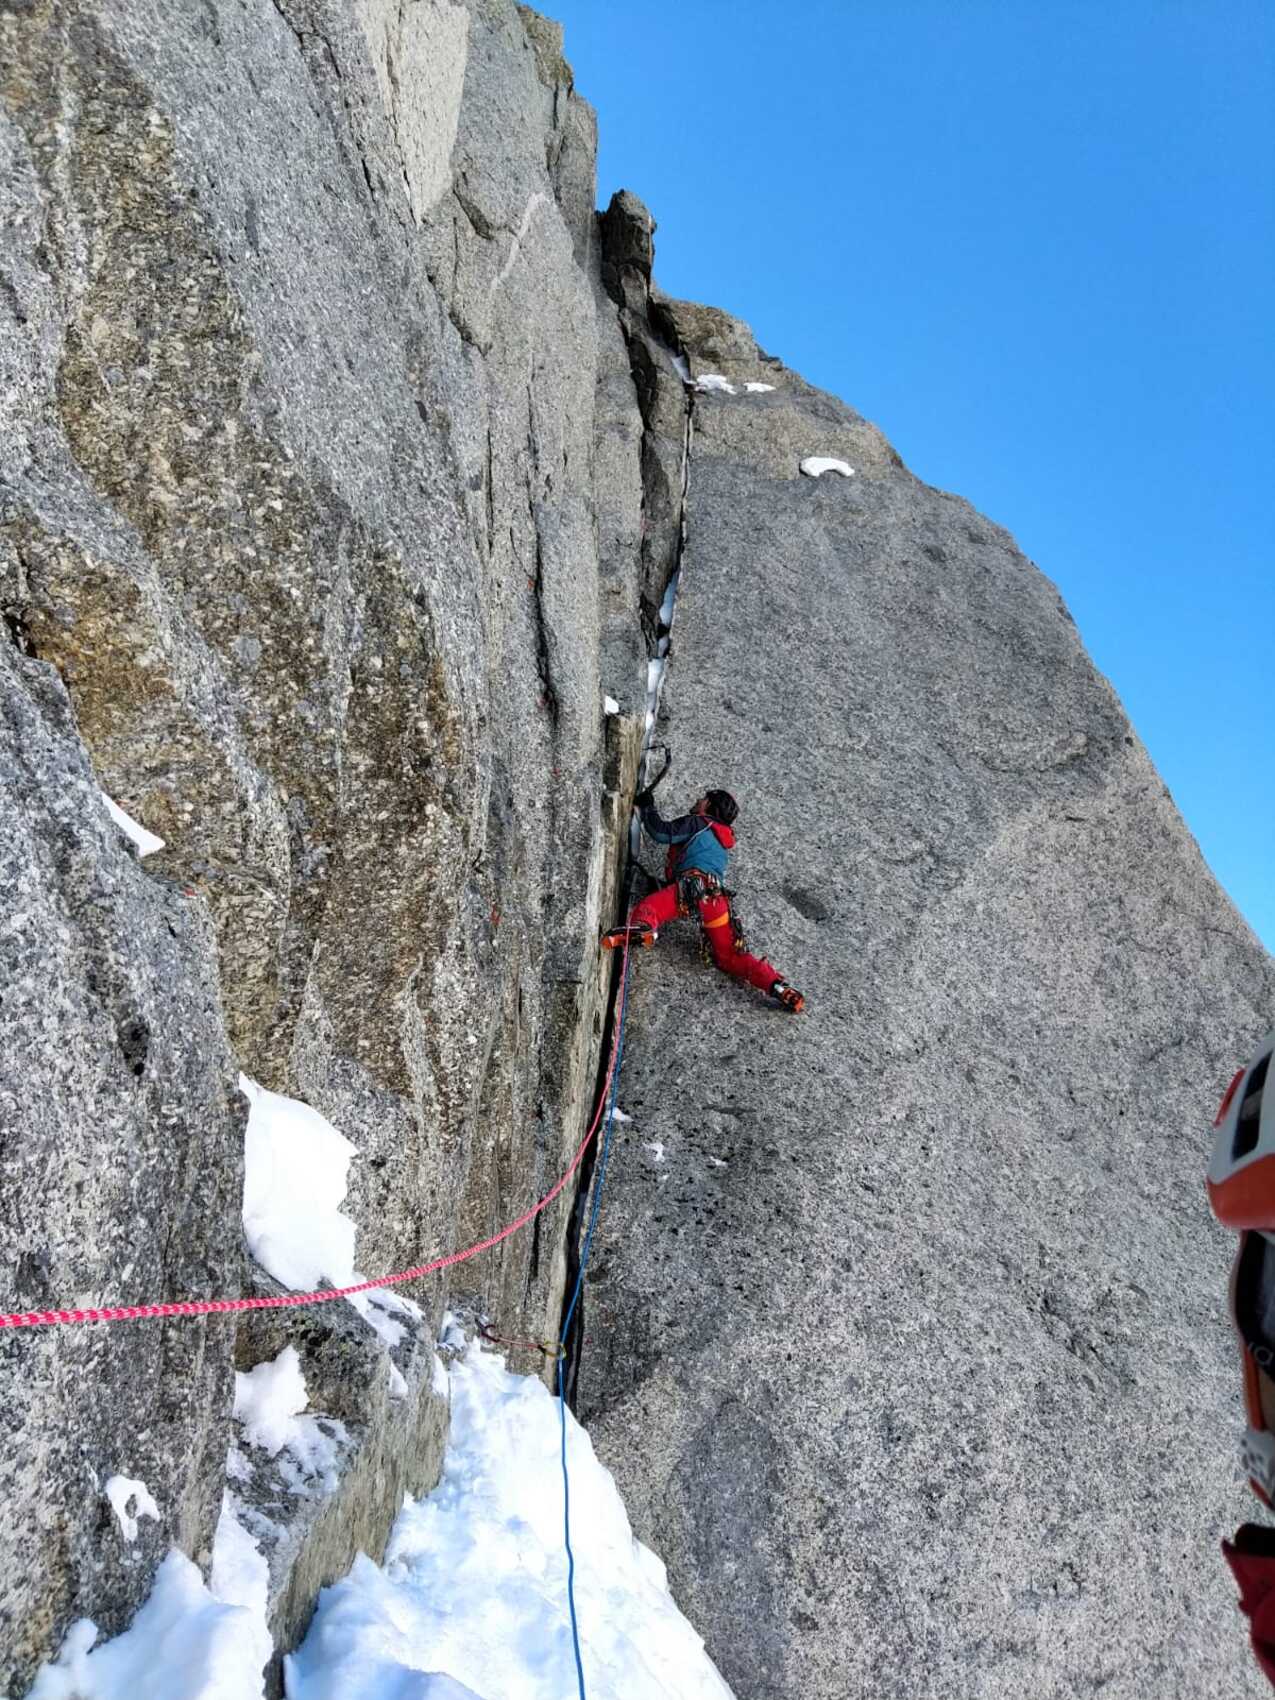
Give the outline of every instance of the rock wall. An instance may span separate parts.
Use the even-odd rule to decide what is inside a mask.
[[[640,418],[618,317],[602,289],[594,213],[594,115],[574,93],[556,27],[504,0],[276,0],[34,2],[0,7],[0,554],[6,754],[2,780],[10,922],[3,931],[3,1286],[8,1308],[275,1290],[243,1254],[239,1224],[244,1116],[235,1070],[316,1107],[358,1147],[350,1197],[360,1270],[388,1272],[494,1231],[555,1180],[582,1131],[606,1000],[595,932],[610,911],[645,702],[645,647],[639,615]],[[229,1319],[4,1337],[0,1385],[12,1424],[0,1474],[7,1512],[0,1538],[0,1689],[17,1695],[77,1615],[119,1630],[173,1542],[206,1564],[231,1439],[230,1374],[296,1344],[315,1409],[344,1422],[350,1443],[336,1495],[295,1494],[268,1469],[239,1489],[270,1522],[276,1633],[285,1646],[304,1622],[317,1586],[383,1542],[402,1491],[433,1482],[446,1415],[432,1389],[430,1344],[447,1295],[516,1335],[553,1333],[561,1306],[569,1195],[524,1234],[414,1295],[426,1315],[394,1362],[409,1396],[391,1400],[386,1345],[345,1306],[237,1327]],[[100,1491],[113,1474],[144,1479],[162,1511],[127,1545]],[[105,814],[101,790],[167,843],[141,866]],[[605,717],[604,690],[628,712]]]
[[[668,585],[681,570],[664,711],[680,755],[666,805],[720,782],[739,792],[744,920],[811,1000],[798,1023],[710,976],[675,928],[637,967],[623,1091],[627,1128],[586,1300],[580,1407],[716,1660],[742,1696],[1235,1693],[1252,1684],[1213,1549],[1226,1505],[1234,1374],[1218,1299],[1223,1253],[1199,1205],[1200,1126],[1229,1065],[1268,1023],[1273,971],[1219,892],[1052,589],[994,525],[911,477],[874,428],[764,355],[739,321],[653,289],[653,219],[630,194],[594,218],[594,115],[575,93],[557,27],[509,0],[0,0],[0,865],[9,899],[0,935],[0,1268],[6,1308],[278,1291],[242,1245],[243,1072],[327,1115],[357,1148],[350,1199],[361,1270],[387,1272],[492,1232],[543,1192],[578,1141],[595,1081],[608,987],[593,940],[614,907],[648,694],[647,661],[670,647]],[[433,1483],[445,1425],[431,1350],[445,1301],[521,1336],[553,1332],[560,1314],[573,1201],[567,1194],[525,1235],[421,1288],[397,1344],[349,1308],[0,1336],[9,1443],[0,1457],[0,1687],[17,1697],[78,1615],[121,1629],[171,1544],[207,1564],[234,1428],[230,1375],[297,1347],[314,1412],[341,1424],[334,1487],[297,1486],[255,1453],[232,1485],[271,1562],[276,1644],[294,1643],[320,1585],[383,1543],[401,1494]],[[112,1475],[144,1479],[161,1512],[127,1542],[103,1494]],[[167,843],[142,864],[108,818],[103,791]],[[845,455],[855,477],[801,478],[806,454]]]
[[[1238,1369],[1223,1302],[1229,1246],[1210,1221],[1201,1192],[1210,1118],[1230,1072],[1270,1024],[1275,968],[1213,880],[1108,684],[1096,673],[1055,590],[995,524],[912,476],[873,426],[759,352],[745,327],[713,310],[656,302],[697,373],[729,381],[694,394],[686,534],[660,730],[675,741],[678,768],[658,796],[666,815],[720,784],[741,801],[733,879],[749,941],[808,995],[796,1020],[704,965],[689,927],[670,927],[635,967],[621,1103],[627,1112],[586,1290],[578,1411],[724,1677],[748,1700],[869,1696],[1218,1696],[1261,1692],[1217,1546],[1235,1514]],[[801,476],[810,456],[844,458],[854,475]]]

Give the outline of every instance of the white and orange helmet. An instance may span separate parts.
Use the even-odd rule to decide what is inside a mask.
[[[1238,1070],[1224,1094],[1215,1121],[1216,1136],[1206,1184],[1210,1205],[1219,1223],[1242,1233],[1231,1281],[1231,1309],[1242,1347],[1244,1392],[1248,1426],[1243,1446],[1243,1464],[1255,1491],[1268,1506],[1275,1505],[1275,1082],[1266,1090],[1275,1042],[1272,1032],[1247,1067]]]

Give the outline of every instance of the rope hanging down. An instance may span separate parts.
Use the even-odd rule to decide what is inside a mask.
[[[560,1419],[560,1449],[564,1497],[564,1537],[568,1561],[568,1602],[578,1686],[579,1700],[587,1700],[574,1591],[575,1562],[570,1535],[570,1499],[566,1439],[565,1360],[567,1339],[581,1291],[599,1212],[608,1161],[623,1048],[629,965],[629,944],[627,934],[623,949],[620,993],[611,1056],[600,1100],[607,1104],[605,1128],[599,1157],[597,1178],[575,1284],[561,1330],[557,1368],[557,1389]],[[633,911],[629,907],[628,921]]]

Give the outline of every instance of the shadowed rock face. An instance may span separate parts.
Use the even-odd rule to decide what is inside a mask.
[[[0,1206],[5,1266],[3,1310],[94,1305],[115,1300],[125,1280],[131,1297],[209,1296],[220,1282],[237,1291],[243,1274],[237,1216],[243,1111],[220,1021],[211,926],[171,883],[144,875],[102,806],[64,691],[51,669],[0,643],[0,882],[5,904],[0,949]],[[7,1436],[0,1478],[6,1509],[1,1540],[5,1604],[22,1603],[24,1622],[4,1622],[4,1657],[50,1643],[74,1610],[81,1577],[92,1574],[99,1599],[128,1598],[171,1542],[207,1557],[225,1458],[231,1372],[227,1324],[212,1321],[0,1336],[0,1374]],[[164,1531],[144,1520],[135,1547],[123,1542],[102,1488],[116,1474],[143,1480],[166,1510]]]
[[[131,0],[0,7],[0,604],[6,617],[3,701],[19,764],[0,771],[17,924],[5,937],[1,1303],[22,1306],[235,1293],[244,1277],[239,1219],[243,1114],[235,1070],[317,1107],[359,1148],[350,1183],[360,1268],[376,1275],[485,1236],[530,1204],[562,1170],[593,1082],[603,988],[594,939],[611,897],[646,679],[639,605],[640,419],[624,341],[597,267],[593,113],[574,95],[557,28],[506,0],[211,1],[194,8]],[[0,1691],[20,1692],[78,1614],[117,1631],[146,1592],[157,1557],[173,1542],[205,1562],[232,1428],[229,1374],[296,1344],[316,1410],[341,1418],[352,1440],[342,1489],[332,1501],[283,1509],[277,1481],[251,1490],[287,1532],[271,1554],[279,1641],[292,1639],[319,1585],[383,1542],[402,1492],[434,1481],[446,1414],[432,1391],[430,1341],[446,1295],[474,1301],[504,1333],[541,1338],[559,1316],[569,1196],[527,1233],[422,1292],[425,1320],[396,1363],[409,1394],[393,1401],[385,1346],[359,1319],[327,1307],[302,1322],[5,1340],[0,1392],[12,1425],[0,1472]],[[114,1472],[145,1479],[162,1510],[126,1548],[98,1488]],[[140,868],[101,810],[98,785],[167,843]],[[604,721],[604,689],[629,713]]]
[[[1055,590],[995,524],[911,476],[872,426],[702,319],[674,312],[695,370],[723,372],[738,390],[695,397],[685,548],[663,715],[678,761],[659,798],[666,813],[719,784],[741,801],[733,879],[750,942],[808,995],[808,1014],[795,1020],[704,966],[686,926],[636,961],[621,1103],[633,1118],[612,1169],[587,1304],[579,1411],[724,1676],[749,1700],[885,1695],[1258,1694],[1216,1543],[1234,1518],[1237,1366],[1222,1303],[1228,1249],[1201,1197],[1208,1123],[1229,1072],[1270,1020],[1273,967],[1214,882],[1111,690],[1089,662]],[[844,457],[855,476],[801,477],[800,459]]]

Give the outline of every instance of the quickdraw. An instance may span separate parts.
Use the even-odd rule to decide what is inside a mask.
[[[559,1343],[546,1343],[529,1339],[513,1339],[500,1336],[485,1323],[478,1323],[478,1331],[482,1338],[492,1344],[513,1348],[533,1349],[540,1352],[548,1361],[556,1361],[566,1356],[565,1344]]]

